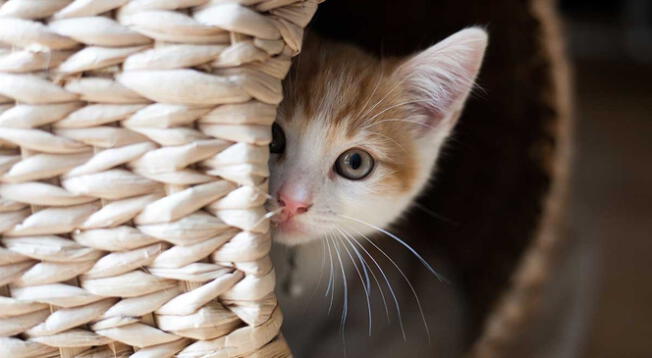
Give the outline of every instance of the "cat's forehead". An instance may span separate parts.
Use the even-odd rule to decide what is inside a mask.
[[[401,101],[403,93],[399,83],[393,78],[392,73],[396,66],[396,60],[380,60],[364,53],[358,49],[340,44],[327,46],[314,46],[305,50],[298,58],[285,84],[285,100],[281,109],[286,120],[290,121],[298,117],[308,126],[314,121],[326,121],[334,128],[344,127],[353,132],[362,128],[371,121],[380,118],[379,112]]]
[[[304,154],[293,153],[294,158],[303,157],[308,160],[313,161],[318,158],[325,159],[324,155],[333,155],[348,146],[356,144],[350,142],[360,135],[358,131],[351,132],[343,125],[344,121],[333,121],[327,114],[327,112],[315,112],[309,117],[307,113],[302,109],[293,111],[291,118],[282,114],[279,122],[286,133],[287,139],[295,152],[298,151]]]
[[[395,83],[391,83],[384,74],[370,72],[355,74],[349,73],[324,73],[324,80],[319,80],[320,75],[300,85],[295,89],[306,95],[292,96],[295,100],[290,103],[285,103],[280,112],[282,121],[292,126],[294,131],[299,133],[316,132],[327,135],[332,138],[344,137],[350,139],[360,136],[371,136],[378,132],[388,132],[392,136],[401,134],[396,132],[398,120],[409,115],[404,109],[396,105],[403,102],[401,88]]]

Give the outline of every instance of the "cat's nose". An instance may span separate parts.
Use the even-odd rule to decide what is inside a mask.
[[[288,195],[281,193],[278,196],[277,200],[280,206],[282,207],[281,220],[285,221],[289,219],[294,216],[305,213],[312,207],[312,204],[307,202],[304,200],[299,200]]]

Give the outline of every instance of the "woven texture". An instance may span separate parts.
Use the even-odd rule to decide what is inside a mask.
[[[281,83],[301,45],[303,29],[316,10],[318,0],[174,0],[0,0],[0,322],[0,357],[280,357],[290,355],[279,331],[282,319],[274,294],[275,276],[268,254],[271,243],[266,210],[269,130],[282,97]]]

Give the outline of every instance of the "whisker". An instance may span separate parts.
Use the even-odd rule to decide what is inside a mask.
[[[377,131],[369,131],[375,135],[377,135],[383,137],[392,142],[398,146],[399,146],[401,150],[405,153],[407,153],[407,151],[405,147],[397,141],[389,136]]]
[[[398,88],[399,88],[402,83],[401,82],[397,82],[377,103],[366,111],[362,117],[365,117],[370,113],[380,104],[391,94]]]
[[[253,227],[256,227],[265,221],[279,214],[283,209],[284,208],[279,208],[277,209],[269,212],[262,216],[258,221],[254,223]]]
[[[303,312],[305,313],[309,303],[312,301],[317,291],[321,286],[321,282],[323,278],[324,274],[325,265],[326,259],[325,250],[326,252],[326,245],[325,240],[320,240],[322,245],[322,251],[321,249],[322,257],[322,262],[320,268],[320,272],[317,284],[312,291],[307,300],[305,300],[304,305]]]
[[[432,274],[442,282],[448,283],[450,282],[446,279],[431,266],[418,252],[403,240],[398,237],[390,232],[377,226],[355,218],[344,215],[339,215],[339,216],[364,225],[385,234],[399,243],[409,250]]]
[[[431,102],[428,100],[414,100],[410,101],[407,101],[390,106],[384,109],[370,118],[365,120],[369,122],[388,111],[395,108],[405,105],[412,104],[412,103]],[[373,125],[377,123],[375,123],[370,124]],[[367,128],[369,127],[365,127],[365,129]]]
[[[354,252],[358,257],[363,266],[368,268],[368,272],[370,272],[372,277],[376,283],[381,295],[388,322],[391,322],[389,312],[388,306],[385,297],[384,292],[377,277],[374,272],[360,253],[359,249],[350,241],[356,240],[353,237],[341,228],[340,229],[344,233],[346,242],[354,251]]]
[[[340,264],[341,271],[343,280],[343,288],[344,286],[343,299],[344,299],[343,306],[340,323],[340,327],[343,343],[346,348],[346,343],[344,331],[346,322],[346,319],[348,315],[348,287],[346,274],[344,268],[343,261],[342,261],[339,248],[334,241],[334,246],[336,251],[337,257]]]
[[[366,289],[366,292],[371,293],[371,284],[369,276],[369,274],[365,265],[361,265],[363,270],[364,275],[365,277],[363,285]],[[336,227],[336,228],[340,233],[344,239],[348,239],[345,234],[341,227]],[[361,258],[361,257],[358,252],[356,257]],[[348,253],[348,249],[345,245],[345,250],[346,248]],[[352,262],[356,263],[356,261],[353,261],[353,258]],[[355,247],[352,248],[355,249]]]
[[[331,296],[328,310],[328,314],[330,314],[333,305],[334,295],[334,271],[333,258],[331,248],[331,243],[330,238],[331,237],[327,238],[327,243],[329,255],[330,264],[330,268],[329,283],[327,289],[325,293],[325,297],[327,297],[330,291]]]
[[[421,210],[430,216],[441,221],[457,226],[459,225],[459,223],[453,220],[443,216],[437,213],[423,205],[417,202],[416,201],[413,205]]]
[[[435,129],[438,127],[436,126],[425,123],[421,121],[402,118],[390,118],[388,119],[384,119],[377,122],[371,123],[364,128],[367,129],[376,125],[377,125],[388,122],[412,123],[425,127]]]
[[[376,260],[363,245],[354,239],[355,240],[350,240],[359,246],[367,255],[372,261],[379,271],[383,277],[385,282],[387,285],[393,300],[396,309],[400,327],[402,334],[403,340],[407,342],[407,338],[403,323],[402,316],[399,302],[392,286],[387,276],[382,268]]]
[[[326,256],[325,255],[325,249],[326,251],[325,242],[322,240],[320,240],[322,244],[322,262],[320,266],[320,273],[317,288],[321,283],[325,267]]]
[[[281,207],[269,212],[265,215],[263,216],[263,220],[269,218],[270,218],[277,215],[281,213],[283,209],[282,207]]]
[[[414,297],[424,325],[429,342],[430,340],[430,332],[420,300],[411,282],[397,264],[389,255],[370,239],[365,235],[357,230],[356,230],[364,239],[372,245],[387,258],[398,271],[408,285]]]
[[[366,280],[362,278],[362,271],[360,271],[356,261],[355,261],[348,248],[345,244],[343,246],[347,253],[360,277],[361,283],[365,292],[366,296],[369,296],[370,292],[369,291],[369,281]],[[343,241],[341,239],[343,234],[342,233],[339,229],[340,228],[336,228],[340,233],[340,237],[338,237],[340,244],[343,244]],[[368,275],[365,275],[365,278],[368,279]]]
[[[254,190],[263,195],[269,200],[271,200],[275,198],[267,192],[268,191],[263,190],[256,186],[251,186]]]
[[[365,292],[365,296],[367,305],[368,321],[368,335],[371,336],[372,334],[372,320],[371,311],[370,292],[363,279],[362,274],[355,260],[347,246],[341,238],[346,238],[345,237],[339,228],[337,228],[340,233],[340,238],[339,236],[340,243],[344,248],[351,261],[353,264]],[[365,277],[368,279],[368,275]],[[366,269],[365,272],[366,275]]]
[[[361,108],[367,108],[369,102],[376,92],[379,87],[379,86],[382,81],[384,73],[384,67],[382,63],[381,64],[381,72],[379,76],[377,77],[377,81],[374,88],[371,93],[367,98],[367,99],[364,104]],[[368,115],[368,112],[365,112],[364,116]]]

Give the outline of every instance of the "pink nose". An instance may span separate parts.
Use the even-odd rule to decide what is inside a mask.
[[[306,212],[311,208],[312,204],[304,202],[305,201],[295,199],[290,196],[280,193],[277,200],[279,204],[282,208],[281,217],[280,216],[281,221],[286,221],[295,216]]]

